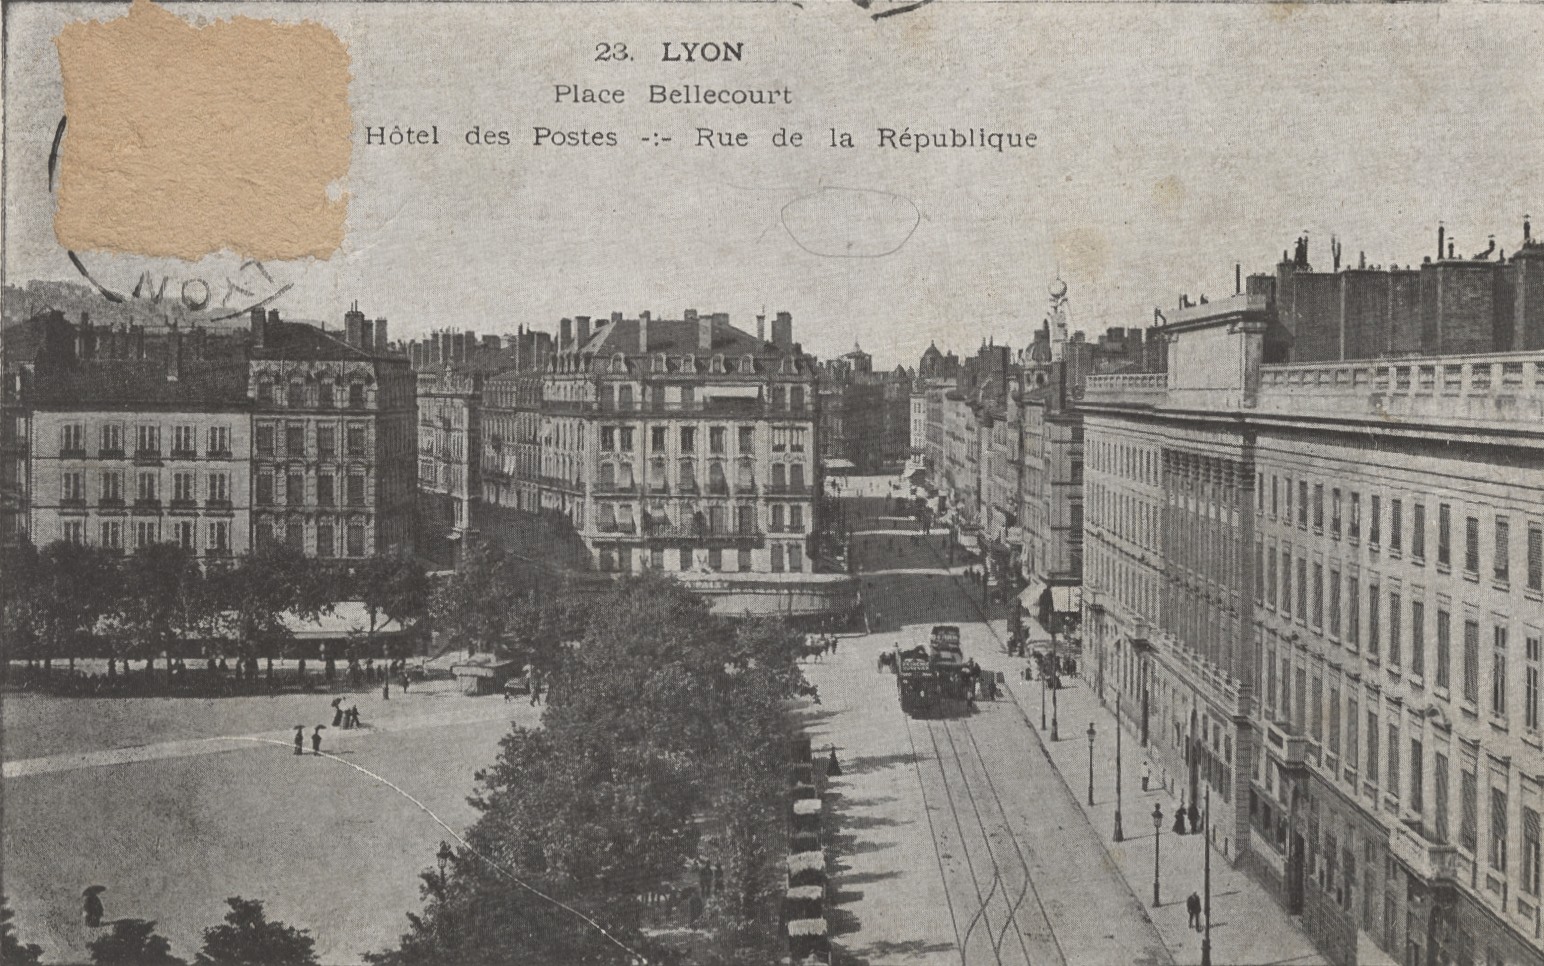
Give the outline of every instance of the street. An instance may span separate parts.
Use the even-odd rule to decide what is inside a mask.
[[[983,605],[980,589],[961,578],[966,561],[946,567],[946,531],[924,538],[914,521],[889,515],[887,477],[847,481],[845,494],[869,632],[842,640],[836,653],[806,665],[806,673],[820,688],[822,701],[808,716],[815,747],[835,746],[844,774],[833,783],[836,866],[832,931],[846,963],[1083,964],[1200,962],[1200,938],[1185,925],[1184,897],[1200,887],[1201,838],[1163,835],[1166,900],[1156,911],[1150,907],[1154,836],[1149,815],[1161,788],[1146,795],[1128,774],[1125,843],[1109,842],[1113,743],[1108,738],[1097,748],[1100,792],[1093,810],[1084,805],[1091,695],[1072,679],[1060,694],[1062,740],[1053,746],[1039,732],[1039,684],[1022,681],[1023,660],[1006,655],[1004,607]],[[953,720],[913,720],[900,713],[893,675],[875,670],[881,650],[924,643],[933,624],[959,624],[965,653],[988,671],[1004,672],[1010,691]],[[1214,962],[1317,962],[1308,941],[1259,889],[1214,856],[1214,894],[1248,905],[1251,931],[1230,913],[1231,933],[1214,916]],[[1125,771],[1138,767],[1129,755]]]

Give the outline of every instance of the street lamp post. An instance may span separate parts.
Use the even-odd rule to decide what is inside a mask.
[[[1153,889],[1153,906],[1157,908],[1160,904],[1160,857],[1161,835],[1163,824],[1163,816],[1161,804],[1155,804],[1152,816],[1155,832],[1155,851]]]
[[[1209,841],[1203,841],[1204,857],[1204,904],[1205,922],[1203,940],[1201,951],[1201,966],[1211,966],[1210,917],[1211,884],[1210,880],[1211,850]],[[1205,828],[1210,830],[1209,784],[1205,793]]]
[[[1056,618],[1054,613],[1052,617],[1051,640],[1051,652],[1050,663],[1052,676],[1051,687],[1051,739],[1054,743],[1059,740],[1058,701],[1059,679],[1059,672],[1056,649]]]
[[[1089,751],[1089,764],[1087,794],[1087,803],[1090,807],[1094,805],[1094,746],[1096,735],[1095,725],[1091,720],[1087,732]]]
[[[1113,838],[1115,842],[1123,842],[1122,811],[1122,741],[1120,716],[1121,702],[1121,695],[1117,691],[1116,698],[1116,771],[1115,775],[1116,803],[1114,818],[1114,829]]]
[[[1047,726],[1046,703],[1046,694],[1048,687],[1048,680],[1049,676],[1046,667],[1042,666],[1041,670],[1042,692],[1041,717],[1041,728],[1042,732],[1046,730]]]

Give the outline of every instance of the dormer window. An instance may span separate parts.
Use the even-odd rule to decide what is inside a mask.
[[[741,357],[738,368],[738,372],[743,373],[741,374],[754,372],[754,359],[750,354],[746,354]]]
[[[659,373],[668,372],[668,361],[665,352],[657,352],[654,357],[654,362],[653,371]]]
[[[625,372],[627,368],[625,356],[619,352],[614,355],[612,361],[612,371],[618,373]]]
[[[688,353],[682,357],[681,370],[684,372],[696,372],[696,362],[693,354]]]
[[[715,354],[712,358],[710,366],[710,371],[714,373],[723,373],[725,370],[725,360],[723,354]]]

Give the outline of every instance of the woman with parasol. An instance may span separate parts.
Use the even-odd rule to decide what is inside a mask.
[[[95,928],[101,926],[104,913],[103,905],[99,897],[100,893],[106,891],[106,886],[93,885],[86,888],[83,893],[84,898],[83,909],[84,920],[87,926]]]

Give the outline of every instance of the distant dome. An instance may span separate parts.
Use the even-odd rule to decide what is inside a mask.
[[[1052,298],[1059,299],[1063,298],[1066,294],[1068,289],[1066,283],[1058,277],[1051,282],[1048,287],[1048,291]]]

